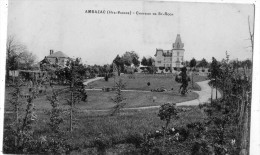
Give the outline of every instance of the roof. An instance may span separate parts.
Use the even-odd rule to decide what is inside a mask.
[[[67,58],[68,56],[62,52],[60,51],[58,51],[52,54],[47,56],[47,58],[61,58],[59,57]]]
[[[182,43],[181,39],[180,34],[177,34],[177,36],[174,44],[173,45],[173,49],[183,49],[184,45],[184,43]]]

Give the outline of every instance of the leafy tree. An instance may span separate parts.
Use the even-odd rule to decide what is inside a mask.
[[[137,55],[135,56],[134,56],[132,61],[134,66],[137,67],[141,66],[140,65],[139,56]]]
[[[182,85],[181,85],[179,90],[183,96],[184,95],[187,93],[187,89],[189,80],[189,77],[187,75],[186,71],[187,71],[186,67],[183,67],[181,70],[180,77],[181,75],[181,81]],[[177,78],[176,80],[178,80]]]
[[[196,63],[197,63],[195,58],[192,58],[192,59],[189,64],[190,67],[192,68],[196,67]]]
[[[115,59],[114,58],[113,62],[115,65],[116,69],[118,73],[118,76],[120,76],[120,74],[123,70],[124,72],[124,61],[118,54]]]
[[[141,61],[141,64],[144,66],[148,66],[148,62],[146,58],[144,56]]]
[[[192,84],[192,88],[194,88],[193,74],[193,71],[196,66],[196,62],[197,63],[194,57],[190,62],[189,65],[192,70],[192,81],[191,79]]]
[[[132,62],[133,58],[131,53],[129,52],[125,52],[122,57],[123,61],[126,66],[131,66],[132,64]]]
[[[217,95],[218,81],[221,74],[221,71],[220,66],[221,66],[219,62],[213,57],[212,58],[212,62],[210,67],[211,73],[209,75],[210,80],[211,78],[211,83],[216,89],[216,98],[217,100]]]
[[[208,61],[207,63],[206,59],[203,58],[200,62],[199,61],[198,67],[200,67],[204,68],[208,66]]]
[[[151,57],[147,59],[147,66],[153,66],[155,61],[152,57]]]

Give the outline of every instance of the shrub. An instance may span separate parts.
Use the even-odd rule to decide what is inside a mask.
[[[147,82],[147,85],[150,86],[150,82]]]
[[[164,70],[166,68],[164,67],[159,67],[160,70]]]
[[[125,142],[130,144],[134,144],[136,148],[142,147],[141,146],[142,142],[143,144],[144,139],[142,135],[138,133],[135,133],[127,135],[126,139],[125,137]]]

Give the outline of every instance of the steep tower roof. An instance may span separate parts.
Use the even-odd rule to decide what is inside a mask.
[[[184,43],[182,43],[181,39],[180,34],[177,34],[177,36],[175,42],[174,44],[173,42],[173,49],[183,49],[184,45]]]

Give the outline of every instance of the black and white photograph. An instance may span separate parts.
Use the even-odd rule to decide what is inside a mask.
[[[2,123],[1,148],[3,154],[50,154],[121,155],[241,155],[258,154],[251,152],[257,150],[250,142],[255,142],[259,133],[255,134],[252,124],[259,124],[255,120],[259,103],[258,98],[252,99],[253,91],[253,82],[256,78],[255,61],[255,20],[255,2],[242,3],[217,1],[218,2],[172,1],[148,1],[134,0],[130,1],[106,0],[91,1],[73,0],[8,0],[6,26],[6,37],[1,57],[3,62],[1,73],[3,93],[1,97]]]

